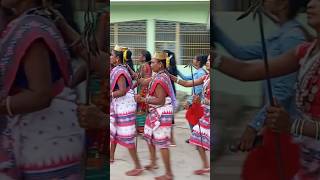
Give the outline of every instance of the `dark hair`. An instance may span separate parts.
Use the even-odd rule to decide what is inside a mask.
[[[207,57],[209,56],[206,55],[198,55],[198,57],[197,55],[195,59],[198,61],[200,61],[200,68],[201,68],[205,65],[207,61]]]
[[[164,50],[163,52],[167,53],[169,57],[172,56],[172,58],[170,58],[170,65],[169,67],[165,67],[167,68],[169,73],[175,76],[179,75],[178,74],[178,70],[176,64],[175,55],[172,51],[168,50]],[[172,87],[173,85],[174,94],[176,94],[176,91],[175,84],[171,79]]]
[[[129,50],[127,50],[125,60],[126,58],[126,62],[133,71],[135,71],[132,58],[132,52]]]
[[[145,62],[148,62],[150,65],[151,61],[151,56],[150,52],[146,50],[142,50],[141,53],[145,58],[146,59]]]
[[[158,62],[159,62],[163,65],[164,69],[167,69],[166,62],[166,60],[159,60],[158,58]]]
[[[76,22],[75,21],[74,12],[75,12],[73,4],[73,0],[54,0],[53,3],[58,5],[57,9],[64,17],[70,26],[79,33],[80,31],[80,30]]]
[[[288,18],[291,19],[295,18],[301,10],[304,10],[307,5],[309,1],[310,0],[288,0],[289,10],[288,14]],[[315,37],[303,26],[301,24],[299,27],[300,29],[303,33],[306,39],[306,41],[310,42],[314,40]]]
[[[288,18],[290,19],[294,19],[298,14],[303,7],[307,7],[306,6],[308,2],[308,0],[288,0]]]
[[[11,17],[15,15],[13,11],[11,9],[3,7],[0,7],[0,10],[3,14],[4,15],[7,17]]]
[[[132,52],[130,50],[126,50],[126,57],[124,57],[128,60],[132,60]]]
[[[112,51],[116,54],[114,55],[119,58],[121,64],[123,64],[123,52],[122,51],[118,51],[114,50]]]
[[[170,67],[176,67],[176,64],[175,53],[169,50],[164,50],[162,51],[168,54],[168,57],[172,56],[172,58],[170,60]],[[169,68],[168,66],[167,68]]]

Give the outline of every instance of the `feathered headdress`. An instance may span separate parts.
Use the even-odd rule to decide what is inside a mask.
[[[126,64],[127,58],[127,54],[128,48],[126,47],[122,47],[121,49],[123,53],[123,63]]]
[[[122,48],[118,45],[117,44],[114,48],[114,52],[115,51],[121,52],[122,50]]]

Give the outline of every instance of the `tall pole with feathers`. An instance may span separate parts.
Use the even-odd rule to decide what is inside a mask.
[[[86,105],[90,105],[91,101],[91,95],[90,91],[91,79],[90,69],[91,65],[90,63],[93,57],[97,57],[98,56],[100,51],[99,50],[95,34],[95,29],[97,26],[97,21],[95,12],[96,10],[96,4],[95,0],[87,0],[87,6],[84,15],[84,30],[82,36],[82,41],[88,53],[87,57],[88,59],[87,64],[87,68],[88,66],[86,77],[87,81],[86,88]],[[97,151],[94,157],[90,157],[88,156],[89,150],[88,144],[86,147],[86,152],[85,165],[86,169],[89,164],[89,158],[93,158],[96,159],[93,163],[96,168],[101,168],[103,164],[103,162],[101,162],[102,157],[100,157],[99,151],[99,147],[97,147]],[[103,139],[107,139],[107,132],[105,132]]]
[[[247,17],[251,14],[253,14],[253,20],[254,18],[255,20],[258,15],[259,28],[261,41],[263,56],[264,63],[265,65],[266,79],[267,83],[267,87],[269,102],[273,107],[275,104],[273,97],[272,88],[270,77],[268,60],[268,56],[265,39],[264,29],[263,18],[263,13],[266,11],[263,9],[263,5],[264,1],[262,0],[257,0],[239,17],[236,19],[239,20],[243,19]],[[281,152],[280,135],[278,132],[275,137],[275,144],[276,142],[275,148],[277,163],[277,167],[276,167],[278,174],[280,180],[284,180],[285,176],[283,170],[284,169],[281,156]]]

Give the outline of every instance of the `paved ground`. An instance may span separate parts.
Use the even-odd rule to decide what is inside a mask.
[[[181,111],[175,115],[176,126],[174,128],[174,133],[177,144],[177,147],[170,148],[172,165],[175,177],[175,180],[183,180],[187,179],[192,180],[209,180],[211,175],[198,176],[191,174],[195,168],[201,167],[201,161],[197,151],[196,151],[195,147],[185,143],[185,141],[190,135],[190,131],[187,123],[184,117],[185,111]],[[164,169],[160,154],[158,152],[157,157],[159,157],[158,164],[161,167],[157,170],[152,172],[146,171],[141,176],[137,177],[129,177],[125,175],[125,172],[133,168],[131,159],[128,154],[127,150],[119,146],[116,151],[115,159],[115,163],[110,166],[110,180],[152,180],[156,176],[162,175],[164,173]],[[149,162],[149,155],[147,145],[143,139],[139,136],[138,143],[138,154],[143,165],[147,165]],[[211,156],[208,152],[208,158]]]
[[[217,136],[217,140],[214,147],[214,153],[212,166],[213,172],[212,176],[214,180],[241,180],[241,175],[242,165],[246,157],[246,153],[232,153],[228,150],[228,146],[237,139],[240,138],[248,121],[250,121],[257,109],[258,108],[246,107],[241,105],[241,99],[236,96],[227,96],[223,94],[219,94],[216,103],[215,109],[214,131],[216,131]]]

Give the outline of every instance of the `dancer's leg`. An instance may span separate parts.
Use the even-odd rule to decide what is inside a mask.
[[[110,162],[113,162],[115,158],[114,158],[116,147],[116,143],[111,143],[110,150]]]
[[[148,144],[149,151],[150,155],[150,159],[151,161],[149,165],[145,166],[145,169],[150,170],[159,168],[158,167],[156,161],[156,150],[154,145],[150,144]]]

